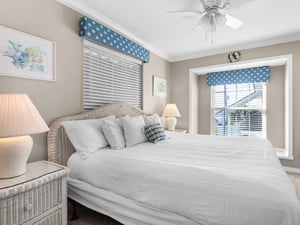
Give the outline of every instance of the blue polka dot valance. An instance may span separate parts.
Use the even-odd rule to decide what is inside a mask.
[[[138,44],[119,34],[106,27],[91,19],[87,17],[82,17],[80,20],[80,36],[101,44],[105,46],[109,47],[120,52],[141,60],[144,62],[149,62],[150,58],[150,52]]]
[[[252,83],[256,83],[265,82],[269,81],[270,77],[270,67],[268,66],[262,66],[264,67],[259,67],[243,69],[227,71],[218,72],[210,73],[207,74],[207,83],[209,86],[226,85],[233,84]]]

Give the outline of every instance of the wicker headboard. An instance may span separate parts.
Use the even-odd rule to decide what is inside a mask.
[[[59,164],[66,165],[68,159],[75,150],[69,140],[65,133],[61,123],[65,121],[92,119],[102,118],[111,115],[116,115],[117,117],[122,116],[127,114],[132,116],[137,115],[141,115],[145,114],[139,109],[131,105],[127,104],[121,104],[117,103],[115,104],[109,104],[105,105],[93,110],[70,116],[66,116],[56,119],[50,126],[48,134],[48,160]]]

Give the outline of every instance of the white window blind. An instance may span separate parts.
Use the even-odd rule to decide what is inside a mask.
[[[250,83],[246,84],[240,84],[211,86],[212,94],[212,108],[211,114],[212,118],[211,123],[211,134],[222,136],[255,136],[265,138],[266,136],[266,101],[265,103],[266,95],[266,87],[265,83]]]
[[[92,109],[101,105],[111,103],[128,103],[142,109],[143,101],[142,103],[143,93],[143,65],[141,61],[135,59],[98,45],[84,39],[83,80],[83,106],[85,110]]]

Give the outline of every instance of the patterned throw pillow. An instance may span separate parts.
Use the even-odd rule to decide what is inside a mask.
[[[166,136],[163,127],[158,123],[154,123],[156,124],[152,124],[147,126],[146,125],[144,131],[146,136],[150,142],[155,143],[156,143],[161,140],[165,140],[166,138]]]

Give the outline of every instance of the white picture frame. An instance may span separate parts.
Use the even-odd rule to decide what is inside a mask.
[[[167,83],[165,79],[160,78],[153,76],[153,96],[155,96],[166,97],[167,87]]]
[[[55,43],[51,41],[32,35],[3,26],[0,25],[0,75],[3,76],[16,77],[30,79],[34,79],[48,81],[56,81],[55,68]]]

